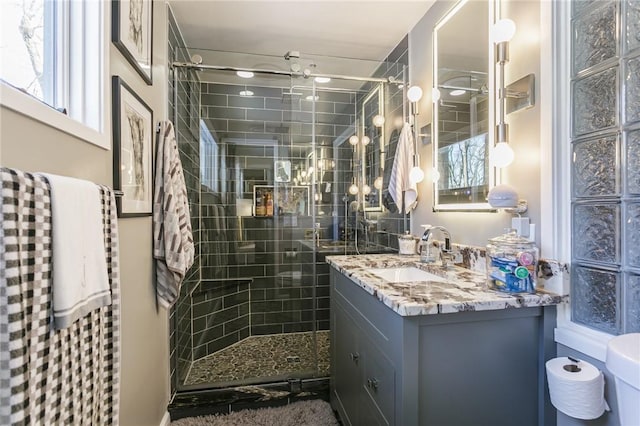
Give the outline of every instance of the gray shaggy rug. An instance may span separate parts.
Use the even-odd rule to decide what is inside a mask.
[[[251,409],[234,412],[224,415],[214,415],[184,418],[171,422],[171,426],[339,426],[329,403],[321,400],[310,400],[297,402],[284,406],[271,408]]]

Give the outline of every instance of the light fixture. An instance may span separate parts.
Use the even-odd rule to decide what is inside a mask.
[[[410,102],[418,102],[421,98],[423,94],[423,93],[422,89],[418,86],[412,86],[408,89],[407,94],[407,96]]]
[[[250,71],[238,71],[237,70],[236,75],[242,78],[250,78],[254,77],[254,73]]]
[[[255,93],[249,90],[243,90],[239,92],[240,96],[253,96],[254,94]]]
[[[432,168],[431,173],[432,182],[438,182],[438,181],[440,177],[440,172],[435,168],[436,167]]]
[[[374,180],[374,187],[379,190],[381,190],[383,185],[383,178],[380,176]]]
[[[354,146],[358,144],[359,140],[358,136],[356,135],[352,135],[348,140],[350,145]]]
[[[352,184],[351,184],[348,190],[348,192],[352,195],[357,195],[359,191],[358,186],[354,183]]]
[[[314,78],[315,82],[318,83],[322,84],[327,83],[331,81],[331,79],[330,77],[318,76]]]
[[[450,93],[451,96],[460,96],[466,93],[466,90],[460,89],[454,89],[456,90],[452,90]]]
[[[363,194],[365,195],[369,195],[371,193],[371,189],[369,185],[365,184],[364,183],[362,190]]]
[[[498,117],[499,121],[496,127],[496,143],[492,150],[490,158],[494,166],[498,168],[502,168],[511,164],[514,158],[514,153],[512,149],[509,145],[508,126],[505,122],[505,105],[506,101],[505,74],[505,65],[509,60],[509,42],[515,33],[515,23],[508,19],[501,19],[495,23],[491,31],[491,37],[496,46],[496,61],[499,67],[500,75],[498,93]]]
[[[507,42],[511,40],[515,34],[516,28],[514,21],[507,19],[499,19],[493,26],[491,30],[491,37],[492,41],[496,44],[503,42]]]
[[[421,183],[424,178],[424,173],[422,169],[418,166],[414,166],[410,171],[409,176],[410,182],[415,183],[419,183],[420,181]]]
[[[491,158],[494,167],[501,168],[505,167],[509,165],[513,162],[515,155],[513,150],[507,142],[498,142],[494,147],[492,151]]]
[[[308,101],[317,101],[319,100],[319,96],[318,95],[314,96],[313,95],[309,95],[304,98]]]
[[[432,100],[434,103],[438,101],[439,100],[441,96],[440,91],[438,88],[432,88]]]
[[[381,127],[384,125],[385,121],[385,117],[383,115],[377,114],[379,115],[375,115],[372,120],[374,126],[377,127]]]
[[[371,141],[371,139],[367,136],[366,135],[362,137],[361,141],[363,145],[363,146],[367,146]]]

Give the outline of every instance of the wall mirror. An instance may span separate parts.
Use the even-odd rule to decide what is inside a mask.
[[[382,196],[381,185],[377,185],[383,175],[384,153],[384,123],[377,122],[380,117],[384,117],[384,110],[383,87],[381,83],[365,96],[361,105],[360,124],[361,157],[362,171],[363,193],[365,204],[365,210],[370,211],[382,211]]]
[[[434,97],[433,118],[433,163],[439,177],[434,183],[434,210],[491,210],[485,198],[494,182],[489,165],[489,150],[493,140],[493,104],[493,68],[490,64],[490,46],[489,33],[490,5],[488,1],[471,1],[463,0],[447,13],[435,27],[433,41],[433,87],[438,89]]]

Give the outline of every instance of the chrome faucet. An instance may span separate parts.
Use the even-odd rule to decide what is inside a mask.
[[[455,260],[455,256],[452,252],[451,247],[451,236],[449,231],[443,226],[435,226],[423,225],[425,230],[421,238],[420,251],[421,261],[429,263],[434,263],[439,258],[441,261],[441,267],[447,267],[451,261]],[[432,232],[439,229],[444,237],[444,247],[437,246],[437,253],[431,252],[434,248],[433,241],[433,237]]]

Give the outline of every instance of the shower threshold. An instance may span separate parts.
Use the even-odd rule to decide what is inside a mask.
[[[329,357],[329,331],[317,331],[317,356],[318,364],[316,372],[313,339],[313,332],[291,333],[268,335],[251,336],[235,344],[192,362],[187,376],[184,382],[185,387],[198,387],[205,385],[220,387],[296,378],[308,377],[312,375],[316,377],[325,377],[329,375],[330,362]]]

